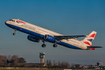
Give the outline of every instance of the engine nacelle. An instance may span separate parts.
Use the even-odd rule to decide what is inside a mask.
[[[27,39],[34,42],[39,42],[41,40],[32,35],[28,35]]]
[[[53,42],[55,42],[55,38],[49,35],[45,35],[44,38],[46,40]]]

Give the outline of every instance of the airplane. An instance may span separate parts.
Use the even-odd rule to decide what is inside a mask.
[[[92,46],[92,43],[95,37],[97,32],[96,31],[92,31],[89,35],[85,36],[87,35],[73,35],[69,36],[60,34],[44,28],[37,26],[21,20],[17,19],[11,19],[5,22],[5,24],[9,27],[13,29],[14,29],[14,31],[13,35],[17,34],[16,33],[16,30],[23,32],[30,35],[27,36],[27,39],[33,42],[37,42],[37,44],[40,40],[41,41],[43,42],[42,47],[46,47],[46,46],[45,42],[49,42],[54,43],[53,46],[53,47],[57,47],[57,44],[61,45],[68,48],[83,50],[95,50],[95,48],[103,48],[100,46]],[[85,37],[82,41],[76,40],[78,39],[75,39],[79,37]]]

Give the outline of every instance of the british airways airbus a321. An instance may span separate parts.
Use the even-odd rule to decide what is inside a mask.
[[[7,21],[6,20],[5,24],[10,27],[14,29],[14,31],[13,35],[15,35],[16,31],[16,30],[29,34],[27,38],[28,38],[28,40],[35,42],[43,41],[41,42],[43,42],[42,47],[46,47],[46,46],[45,42],[47,41],[55,44],[52,45],[54,46],[52,47],[57,47],[57,44],[70,48],[74,49],[87,50],[95,50],[95,48],[103,48],[100,46],[91,46],[93,41],[95,37],[97,32],[93,31],[88,35],[87,36],[85,35],[79,35],[67,36],[54,32],[38,26],[34,25],[18,19],[11,19]],[[82,37],[86,37],[85,36],[87,37],[85,38],[81,41],[80,41],[74,38]]]

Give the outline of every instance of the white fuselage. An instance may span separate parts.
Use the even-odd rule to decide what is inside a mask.
[[[12,28],[26,33],[29,34],[30,34],[28,31],[31,31],[31,36],[32,35],[35,35],[33,34],[32,33],[36,33],[42,35],[49,35],[53,37],[56,36],[63,36],[63,35],[49,30],[35,25],[31,24],[21,20],[16,19],[12,19],[15,21],[6,21],[6,25],[7,25]],[[76,39],[66,39],[68,40],[64,39],[59,41],[62,42],[61,44],[60,42],[59,44],[58,42],[58,44],[62,45],[62,44],[63,43],[66,43],[64,44],[63,45],[64,46],[65,46],[69,48],[73,48],[74,46],[74,49],[78,49],[87,50],[87,45],[83,43],[83,42]],[[24,29],[27,30],[27,31],[24,31]],[[70,46],[71,46],[73,47],[68,47]],[[18,21],[20,22],[15,22]]]

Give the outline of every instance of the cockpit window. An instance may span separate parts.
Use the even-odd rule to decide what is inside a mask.
[[[11,21],[15,22],[16,21],[12,19],[8,20]]]

